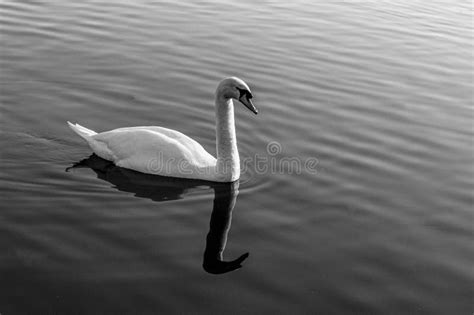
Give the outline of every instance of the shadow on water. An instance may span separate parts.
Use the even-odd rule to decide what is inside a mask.
[[[134,193],[136,197],[145,198],[158,202],[182,199],[189,190],[201,187],[207,187],[213,189],[215,194],[213,208],[211,215],[209,232],[207,236],[203,260],[203,267],[206,272],[213,274],[223,274],[238,269],[242,267],[242,262],[250,255],[247,252],[236,259],[231,261],[223,261],[223,254],[227,240],[228,233],[231,227],[232,211],[235,205],[238,192],[239,182],[227,183],[216,183],[207,181],[183,179],[167,177],[145,174],[119,167],[110,162],[99,157],[94,154],[88,158],[76,163],[72,166],[66,169],[66,171],[77,168],[89,168],[93,170],[99,178],[112,184],[116,188],[121,191]]]

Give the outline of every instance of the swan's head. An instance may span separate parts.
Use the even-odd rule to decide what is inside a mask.
[[[226,99],[230,99],[232,98],[237,100],[240,102],[255,114],[258,114],[258,110],[254,105],[251,100],[253,96],[247,84],[242,80],[236,77],[230,77],[221,81],[218,87],[216,92],[218,98],[222,97]]]

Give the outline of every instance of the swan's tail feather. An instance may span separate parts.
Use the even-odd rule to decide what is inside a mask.
[[[88,129],[76,123],[77,124],[72,124],[71,122],[67,121],[68,124],[71,129],[80,136],[86,140],[89,140],[90,137],[97,134],[95,131]]]

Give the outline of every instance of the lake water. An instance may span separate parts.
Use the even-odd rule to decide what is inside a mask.
[[[178,1],[0,1],[1,174],[0,251],[0,314],[168,314],[172,313],[237,314],[473,314],[474,215],[472,5],[469,1],[266,1],[197,1],[192,4]],[[249,83],[260,112],[257,117],[242,106],[236,106],[236,128],[241,159],[247,161],[239,184],[221,185],[148,176],[118,168],[94,157],[67,171],[68,167],[90,156],[91,149],[65,125],[68,119],[100,132],[124,126],[156,125],[177,129],[199,141],[210,153],[215,154],[213,94],[219,80],[234,74]]]

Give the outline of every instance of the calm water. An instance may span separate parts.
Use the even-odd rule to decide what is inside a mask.
[[[0,1],[1,77],[1,110],[0,313],[5,314],[77,314],[242,313],[275,314],[473,314],[474,250],[473,241],[473,127],[472,4],[468,1],[325,1],[259,2],[204,1],[191,4],[162,1]],[[249,163],[238,185],[213,185],[147,176],[114,167],[92,157],[66,173],[65,169],[90,156],[91,150],[66,127],[65,120],[75,121],[99,132],[123,126],[158,125],[177,129],[199,141],[210,153],[215,153],[213,93],[220,78],[236,74],[250,84],[261,113],[257,117],[241,106],[235,108],[240,158],[265,160],[264,167]],[[283,160],[297,161],[280,168]],[[224,263],[218,257],[223,248]]]

